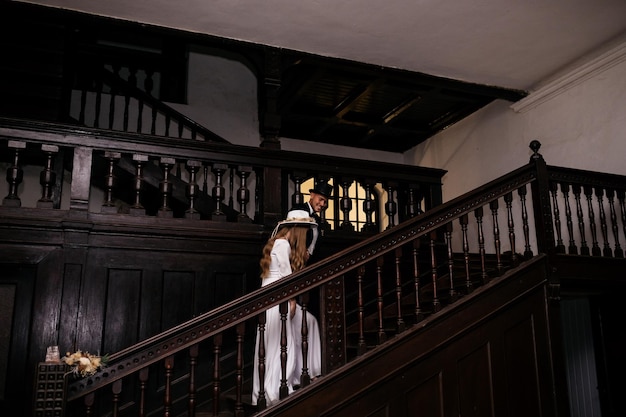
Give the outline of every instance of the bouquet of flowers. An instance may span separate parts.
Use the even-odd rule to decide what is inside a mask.
[[[106,355],[102,357],[79,350],[73,353],[67,352],[65,356],[61,359],[72,368],[70,372],[77,376],[84,377],[90,376],[94,374],[105,366],[108,358]]]

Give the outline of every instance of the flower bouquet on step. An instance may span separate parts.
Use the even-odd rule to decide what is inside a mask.
[[[107,355],[103,356],[93,355],[89,353],[79,350],[73,353],[67,352],[65,356],[61,360],[69,366],[70,366],[70,373],[74,374],[77,377],[85,377],[93,375],[99,370],[106,366],[106,363],[108,359]]]

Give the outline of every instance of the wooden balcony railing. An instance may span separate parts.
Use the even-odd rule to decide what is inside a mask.
[[[74,212],[95,212],[261,224],[271,226],[295,203],[303,200],[301,186],[305,180],[313,178],[331,181],[335,187],[328,216],[334,230],[379,230],[395,224],[441,203],[441,178],[446,171],[434,169],[332,157],[314,156],[300,153],[179,139],[39,123],[26,123],[5,119],[0,121],[0,133],[5,161],[10,165],[7,171],[7,194],[3,201],[4,206],[22,207],[22,195],[37,194],[35,206],[70,210]],[[375,204],[363,204],[364,216],[358,229],[353,226],[350,216],[343,208],[352,206],[351,195],[347,194],[347,186],[357,183],[367,192],[360,202],[375,200]],[[38,165],[41,173],[38,183],[27,183],[23,173],[24,165]],[[63,177],[70,178],[71,196],[63,195]],[[95,188],[104,191],[102,202],[89,192]],[[389,219],[384,226],[380,221],[383,217]]]

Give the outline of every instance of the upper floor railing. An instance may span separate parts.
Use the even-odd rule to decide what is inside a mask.
[[[6,183],[0,186],[0,191],[6,190],[2,205],[12,207],[37,207],[69,210],[76,213],[101,213],[246,223],[255,223],[271,227],[294,204],[302,201],[309,188],[302,185],[309,181],[322,179],[333,184],[334,191],[327,214],[329,229],[355,231],[379,231],[441,204],[441,179],[443,170],[334,157],[314,156],[307,154],[230,145],[212,142],[135,134],[88,128],[2,119],[0,123],[0,145],[6,169]],[[356,198],[349,190],[356,185],[363,192]],[[360,212],[360,217],[355,217],[354,211]],[[352,200],[361,204],[357,208]]]

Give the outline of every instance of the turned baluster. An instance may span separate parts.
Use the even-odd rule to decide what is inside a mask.
[[[3,205],[13,207],[21,207],[21,200],[18,196],[18,188],[23,179],[23,170],[20,165],[20,151],[26,148],[26,142],[8,140],[8,148],[14,150],[13,164],[8,169],[7,167],[6,179],[9,185],[9,191],[7,195],[3,200]]]
[[[140,388],[139,389],[140,393],[139,398],[139,402],[138,417],[146,417],[146,393],[147,383],[149,375],[149,368],[145,367],[140,370],[138,375]]]
[[[110,92],[109,115],[109,130],[112,130],[114,128],[116,103],[117,89],[114,84],[110,86]],[[115,76],[119,76],[120,66],[117,64],[113,64],[112,72]]]
[[[438,279],[437,264],[435,248],[436,244],[437,233],[434,231],[429,234],[430,253],[431,257],[431,278],[433,293],[432,305],[433,313],[437,312],[441,309],[441,305],[438,296],[437,284]]]
[[[554,228],[557,235],[556,238],[556,253],[565,253],[565,246],[562,239],[561,226],[560,214],[557,195],[557,183],[552,180],[549,184],[550,194],[552,199]]]
[[[605,212],[603,199],[604,195],[604,190],[600,187],[596,187],[595,190],[596,195],[598,204],[598,208],[602,235],[603,239],[603,256],[608,257],[613,257],[612,251],[608,239],[608,230]]]
[[[503,266],[501,258],[501,248],[500,233],[498,221],[498,214],[499,204],[498,200],[492,200],[489,205],[492,214],[493,226],[494,246],[496,257],[496,270],[498,271],[498,275],[502,273]]]
[[[520,197],[522,220],[524,239],[524,243],[525,247],[524,256],[525,259],[529,259],[533,257],[533,253],[531,249],[530,243],[530,239],[528,215],[526,204],[526,198],[527,192],[526,185],[524,185],[518,189],[518,194]]]
[[[294,192],[291,198],[292,207],[301,205],[305,204],[303,192],[302,194],[301,190],[301,186],[303,182],[306,177],[304,173],[300,172],[293,172],[291,175],[291,179],[294,184]]]
[[[85,123],[85,118],[86,102],[87,92],[86,88],[81,89],[80,102],[80,108],[79,112],[78,121],[80,125],[84,125]]]
[[[217,417],[220,413],[220,405],[221,387],[220,383],[221,377],[220,362],[220,358],[223,340],[222,332],[213,336],[213,399],[212,397],[213,405],[213,415]]]
[[[473,287],[470,274],[470,256],[469,252],[468,231],[468,215],[464,214],[459,218],[459,222],[461,226],[462,232],[462,242],[464,259],[465,275],[465,282],[466,292],[469,293],[472,291]]]
[[[362,186],[364,187],[365,193],[364,199],[362,205],[363,211],[365,214],[365,222],[361,230],[361,231],[366,232],[378,232],[378,225],[372,220],[375,210],[375,201],[372,197],[372,189],[374,185],[374,181],[366,179],[362,181]]]
[[[414,239],[412,247],[413,269],[414,286],[415,298],[415,313],[416,323],[418,323],[424,318],[424,314],[421,307],[420,282],[419,252],[419,247],[420,243],[419,239]]]
[[[350,221],[349,217],[352,210],[352,200],[349,195],[349,189],[354,180],[344,178],[341,183],[342,191],[342,197],[340,200],[340,204],[341,210],[343,214],[343,221],[340,226],[341,230],[350,231],[354,231],[354,225]]]
[[[445,226],[445,230],[444,232],[447,249],[447,259],[448,269],[449,283],[450,287],[449,290],[450,302],[455,302],[458,298],[458,294],[455,289],[454,280],[454,255],[452,245],[452,238],[453,226],[452,222],[448,222]]]
[[[104,157],[108,162],[108,169],[107,174],[105,177],[105,200],[101,208],[101,213],[117,213],[118,209],[115,204],[113,197],[113,190],[116,184],[116,177],[114,174],[114,170],[115,164],[119,161],[121,157],[121,153],[117,152],[105,151]]]
[[[311,381],[311,376],[309,372],[308,363],[309,339],[309,332],[307,320],[307,315],[309,299],[309,293],[305,293],[300,296],[300,302],[302,315],[301,328],[301,352],[294,353],[302,355],[302,365],[300,381],[301,386],[304,387],[309,385]]]
[[[95,88],[96,94],[95,104],[94,121],[93,126],[98,129],[100,124],[101,110],[102,95],[103,87],[103,82],[100,77],[95,83],[96,84]]]
[[[383,256],[378,256],[376,260],[377,286],[377,301],[378,323],[378,344],[383,343],[386,339],[386,334],[384,329],[383,312],[384,308],[383,295],[383,286],[382,269],[384,264],[384,260]]]
[[[489,280],[486,268],[485,249],[485,240],[483,230],[483,207],[478,207],[474,212],[477,224],[477,232],[479,250],[479,254],[481,265],[481,277],[483,284],[486,284]]]
[[[385,205],[385,211],[389,219],[389,223],[387,229],[389,229],[395,226],[395,216],[397,212],[397,204],[394,197],[394,188],[397,184],[391,182],[386,184],[387,194],[387,201]]]
[[[508,234],[511,252],[511,262],[512,266],[516,266],[518,263],[515,241],[516,240],[515,235],[514,221],[512,207],[513,194],[510,192],[504,195],[504,199],[506,207],[507,213]]]
[[[626,193],[624,190],[618,189],[617,192],[617,196],[619,204],[622,223],[624,234],[626,237]]]
[[[590,224],[590,229],[592,237],[592,256],[601,256],[601,251],[598,242],[597,237],[597,233],[592,199],[593,195],[593,190],[591,186],[585,185],[584,190],[585,197],[587,202],[588,216]]]
[[[55,145],[42,144],[42,149],[46,154],[46,163],[44,168],[40,174],[40,183],[42,187],[42,195],[37,204],[37,208],[53,208],[54,204],[52,198],[51,198],[53,186],[56,181],[56,174],[53,170],[53,158],[58,152],[59,148]]]
[[[144,90],[149,96],[154,97],[153,91],[154,89],[154,78],[153,80],[154,72],[152,69],[146,69],[145,72],[146,76],[144,82]],[[151,121],[150,134],[155,135],[156,130],[156,126],[157,110],[155,106],[151,106]]]
[[[112,400],[112,417],[117,417],[119,414],[119,407],[120,395],[122,388],[122,380],[118,379],[111,384]]]
[[[235,380],[236,390],[236,394],[234,411],[235,417],[244,417],[244,412],[242,396],[243,392],[243,379],[244,357],[244,344],[245,326],[245,322],[241,322],[236,327],[236,375]]]
[[[624,254],[619,241],[619,229],[617,221],[617,216],[615,208],[615,204],[614,200],[615,194],[615,190],[611,189],[607,189],[606,193],[609,204],[611,223],[611,225],[615,243],[614,256],[617,258],[623,258]]]
[[[403,318],[402,307],[402,290],[401,269],[402,251],[402,247],[398,247],[395,251],[395,262],[396,282],[396,286],[395,290],[396,294],[397,312],[397,333],[403,332],[406,328],[405,322]]]
[[[197,343],[189,348],[189,374],[188,397],[188,416],[195,416],[196,404],[196,376],[197,360],[199,352],[199,347]]]
[[[138,216],[145,215],[145,210],[141,203],[141,194],[143,186],[143,168],[144,164],[148,161],[148,155],[134,154],[133,159],[136,169],[134,180],[134,191],[135,195],[134,202],[130,208],[130,214]]]
[[[237,219],[238,222],[251,223],[252,219],[247,215],[247,205],[250,199],[250,192],[247,186],[247,179],[250,175],[252,171],[252,168],[248,166],[239,166],[237,169],[237,174],[240,179],[240,186],[237,192],[237,199],[240,207],[239,212]]]
[[[195,208],[195,203],[198,196],[199,190],[199,186],[197,183],[197,172],[203,164],[199,161],[189,160],[186,164],[186,168],[189,173],[189,180],[186,189],[186,195],[189,200],[189,205],[185,213],[185,218],[194,219],[200,219],[200,214]]]
[[[174,356],[168,356],[164,361],[165,375],[164,388],[163,411],[163,417],[170,417],[171,415],[172,395],[171,391],[172,387],[172,380],[174,364]]]
[[[124,100],[124,108],[123,127],[123,131],[128,131],[129,121],[130,105],[130,101],[131,97],[130,93],[126,93]],[[127,81],[132,87],[136,87],[136,69],[130,66],[129,71],[129,76]]]
[[[407,213],[408,218],[412,218],[418,215],[423,213],[421,206],[423,196],[420,190],[420,184],[410,184],[408,190]]]
[[[570,188],[568,183],[561,183],[561,191],[563,195],[565,209],[566,223],[566,227],[568,232],[569,240],[568,253],[576,255],[578,252],[574,237],[573,230],[573,225],[572,214],[570,206],[569,197],[569,188]]]
[[[228,168],[228,166],[224,164],[214,164],[212,167],[212,171],[215,176],[215,184],[212,188],[212,196],[215,201],[216,207],[211,216],[212,220],[222,221],[226,221],[226,217],[225,213],[221,211],[221,206],[225,197],[225,189],[222,184],[222,181],[224,173]]]
[[[279,390],[279,398],[283,399],[287,397],[289,392],[288,390],[286,369],[287,359],[287,328],[288,302],[287,301],[279,303],[279,310],[281,327],[280,334],[280,352],[281,374]]]
[[[358,348],[357,355],[360,356],[367,352],[366,343],[364,333],[364,307],[363,284],[363,278],[365,274],[365,266],[360,266],[357,270],[358,300],[357,298],[358,306],[358,323],[359,327]]]
[[[581,186],[578,184],[572,184],[572,191],[574,198],[576,209],[578,228],[580,236],[581,241],[580,246],[580,255],[589,255],[589,248],[587,244],[585,232],[584,218],[582,205],[581,200]]]
[[[159,184],[159,190],[161,194],[161,206],[158,210],[157,216],[169,218],[173,217],[173,213],[170,207],[170,200],[172,192],[172,188],[173,184],[170,180],[170,171],[176,162],[174,158],[166,157],[162,157],[160,160],[160,164],[162,168],[163,172],[163,178]]]
[[[171,118],[169,114],[166,114],[165,117],[165,132],[164,136],[168,137],[169,135],[170,128],[171,122]]]
[[[264,311],[258,315],[258,332],[257,336],[258,344],[258,368],[259,390],[257,394],[257,406],[258,410],[264,410],[267,406],[267,402],[265,394],[265,388],[264,384],[266,369],[265,362],[266,364],[265,335],[265,330],[267,313]]]

